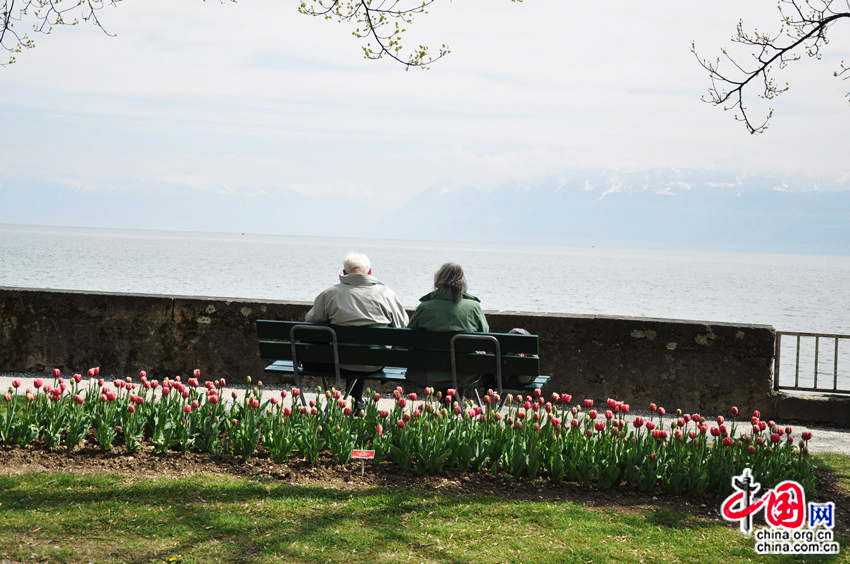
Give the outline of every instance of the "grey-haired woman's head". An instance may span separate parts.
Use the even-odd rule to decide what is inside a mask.
[[[446,289],[450,291],[454,301],[459,302],[464,294],[468,289],[468,285],[462,267],[458,264],[449,262],[442,265],[439,270],[435,273],[434,280],[434,285],[435,289]]]

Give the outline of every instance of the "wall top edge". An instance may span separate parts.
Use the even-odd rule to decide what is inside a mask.
[[[775,333],[775,328],[771,325],[667,318],[635,317],[591,314],[556,313],[534,312],[499,310],[485,310],[485,314],[491,315],[546,319],[568,318],[569,319],[623,321],[632,323],[653,324],[697,324],[709,327],[732,327],[765,330]],[[126,297],[171,300],[194,300],[228,302],[233,303],[264,304],[310,306],[312,302],[227,297],[221,296],[201,296],[95,291],[43,288],[16,287],[0,286],[0,293],[46,293],[67,294],[84,296],[88,295],[97,296],[122,296]],[[415,308],[407,307],[410,312]]]

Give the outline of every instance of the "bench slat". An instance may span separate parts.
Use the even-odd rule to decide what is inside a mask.
[[[279,340],[289,342],[291,329],[298,325],[310,325],[320,327],[330,327],[336,332],[338,342],[357,344],[373,344],[378,343],[400,347],[414,347],[422,349],[449,351],[451,338],[459,332],[430,332],[404,328],[339,326],[327,324],[268,320],[257,320],[258,338],[263,341]],[[519,354],[538,355],[538,337],[533,335],[487,333],[498,339],[502,354]],[[330,335],[327,331],[299,329],[296,336],[298,340],[310,342],[325,343],[330,342]],[[461,340],[456,342],[456,349],[461,352],[470,352],[489,349],[493,346],[478,340]]]
[[[451,371],[451,358],[446,352],[432,351],[391,349],[376,347],[368,347],[340,344],[338,348],[340,364],[391,366],[447,371]],[[491,354],[479,354],[465,353],[456,355],[458,372],[495,372],[496,367],[495,356]],[[502,356],[502,371],[504,375],[539,375],[539,361],[538,357]],[[331,345],[321,344],[296,343],[296,353],[300,362],[326,362],[334,357]],[[270,360],[292,360],[292,352],[290,343],[259,341],[260,357]]]

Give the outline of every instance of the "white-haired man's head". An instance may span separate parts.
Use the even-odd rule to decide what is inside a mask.
[[[371,274],[371,264],[369,258],[364,254],[355,252],[351,252],[344,258],[344,268],[343,270],[344,274]]]

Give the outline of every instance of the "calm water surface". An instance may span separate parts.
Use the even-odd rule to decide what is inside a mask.
[[[480,297],[486,310],[596,314],[774,325],[778,330],[850,334],[850,257],[634,250],[540,246],[504,246],[460,243],[149,231],[0,225],[0,286],[304,301],[310,301],[325,287],[338,281],[343,255],[352,249],[364,252],[371,257],[375,276],[394,289],[405,305],[414,306],[431,288],[434,272],[445,260],[459,262],[466,270],[471,292]]]

